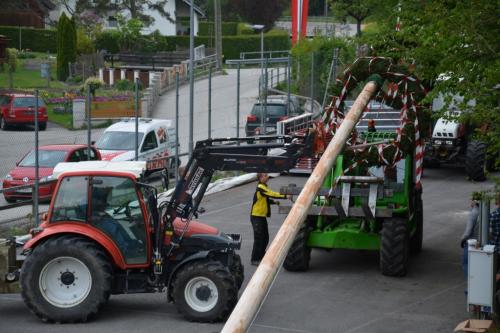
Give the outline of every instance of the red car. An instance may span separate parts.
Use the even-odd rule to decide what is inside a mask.
[[[87,161],[87,146],[82,144],[68,144],[64,145],[48,145],[39,147],[39,177],[41,182],[51,180],[54,167],[61,162],[72,162]],[[16,167],[8,173],[3,181],[3,189],[11,187],[23,185],[33,184],[35,177],[35,150],[32,150],[22,158],[20,162],[16,163]],[[19,200],[30,200],[32,197],[32,187],[11,192],[3,192],[6,202],[12,202]],[[39,196],[40,200],[50,200],[55,187],[55,183],[39,186]],[[101,156],[99,152],[96,148],[92,147],[90,160],[101,160]]]
[[[5,130],[14,125],[32,125],[35,121],[34,111],[36,99],[34,95],[24,94],[2,94],[0,97],[0,128]],[[47,109],[42,99],[39,96],[38,101],[38,115],[39,129],[42,131],[46,129],[48,120]]]

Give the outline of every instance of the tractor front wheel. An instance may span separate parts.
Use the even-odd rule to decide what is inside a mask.
[[[96,314],[100,306],[106,302],[110,295],[112,276],[112,267],[105,253],[94,243],[80,237],[69,236],[50,239],[36,247],[23,263],[20,277],[24,302],[32,312],[44,321],[50,321],[62,323],[84,322]]]
[[[234,254],[233,256],[232,263],[230,267],[230,270],[234,278],[238,290],[240,289],[244,280],[244,267],[242,263],[241,258],[238,254]]]
[[[191,321],[204,322],[215,322],[225,319],[236,305],[237,301],[238,290],[233,276],[227,267],[218,261],[212,260],[202,260],[188,263],[178,272],[172,285],[173,291],[173,299],[179,311],[186,318]]]
[[[307,242],[310,230],[307,220],[301,227],[293,242],[287,255],[284,262],[283,266],[286,270],[291,271],[307,271],[309,267],[310,258],[311,252],[311,248],[307,246]]]
[[[409,257],[409,246],[408,225],[406,220],[402,218],[388,218],[383,225],[381,240],[380,257],[380,268],[383,275],[392,276],[405,276],[407,272]]]
[[[467,146],[466,155],[465,167],[467,175],[471,180],[476,181],[484,181],[486,178],[486,146],[483,142],[479,141],[470,141]]]

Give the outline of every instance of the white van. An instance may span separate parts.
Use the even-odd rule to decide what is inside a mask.
[[[138,131],[138,160],[147,162],[146,166],[148,170],[157,170],[168,169],[170,173],[175,172],[175,158],[167,158],[176,154],[176,144],[175,140],[176,132],[173,121],[168,119],[139,118]],[[132,161],[135,157],[135,118],[126,118],[108,127],[101,136],[95,145],[100,152],[103,160],[108,161]]]

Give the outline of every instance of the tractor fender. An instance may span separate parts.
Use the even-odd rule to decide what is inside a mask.
[[[23,252],[29,252],[37,246],[50,238],[68,235],[77,235],[90,240],[100,245],[112,260],[115,265],[122,269],[126,269],[128,267],[121,252],[115,243],[105,234],[97,228],[90,227],[87,225],[82,225],[74,223],[70,224],[65,223],[60,225],[55,224],[43,229],[42,231],[34,235],[23,247]]]
[[[166,284],[167,290],[167,298],[168,302],[172,302],[171,291],[171,285],[174,277],[178,270],[184,266],[186,264],[190,262],[207,258],[212,251],[201,251],[189,256],[177,264],[171,272],[168,279],[167,286]]]

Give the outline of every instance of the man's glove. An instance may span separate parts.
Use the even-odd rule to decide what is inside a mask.
[[[467,242],[467,239],[462,239],[460,243],[461,248],[464,248]]]

